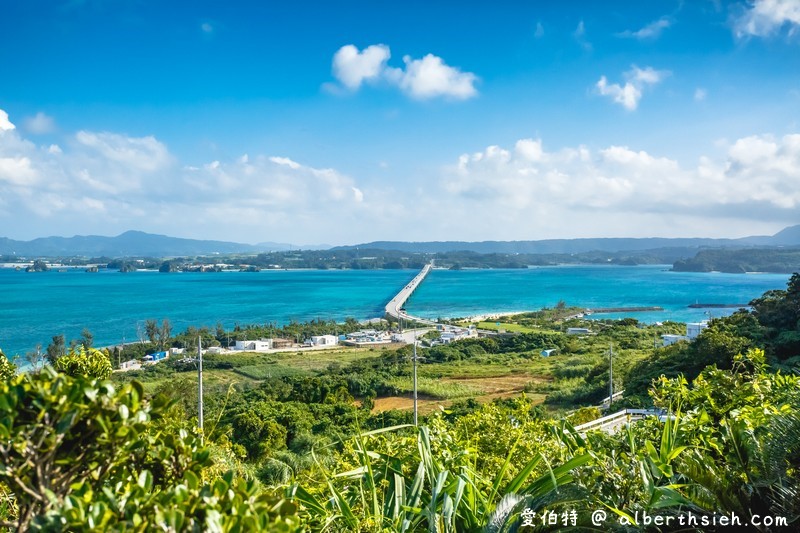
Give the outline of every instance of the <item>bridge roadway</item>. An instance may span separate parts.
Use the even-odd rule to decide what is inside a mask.
[[[436,322],[423,318],[410,315],[402,309],[404,304],[414,291],[425,278],[433,267],[432,262],[425,265],[419,273],[404,287],[400,291],[385,307],[385,313],[399,320],[402,319],[435,326]]]

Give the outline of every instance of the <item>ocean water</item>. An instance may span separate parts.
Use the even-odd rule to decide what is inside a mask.
[[[53,335],[64,334],[68,340],[79,337],[84,327],[93,333],[95,346],[109,345],[123,341],[137,341],[147,319],[169,319],[176,333],[191,325],[212,327],[219,323],[230,329],[237,324],[287,323],[292,320],[331,319],[342,321],[346,318],[366,319],[383,316],[385,304],[418,273],[412,270],[348,271],[326,270],[267,270],[259,272],[179,273],[101,271],[88,274],[81,269],[32,273],[0,268],[0,348],[9,356],[35,350],[38,343],[45,349]]]
[[[0,348],[11,356],[46,347],[53,335],[63,334],[69,339],[78,338],[83,328],[90,329],[98,346],[137,340],[146,319],[169,319],[176,333],[191,325],[204,326],[267,323],[285,324],[292,320],[331,319],[342,321],[348,316],[361,320],[382,316],[385,304],[418,273],[412,270],[344,271],[320,270],[202,273],[115,272],[86,273],[81,270],[61,272],[29,273],[0,268]],[[495,312],[532,310],[555,306],[561,299],[569,305],[591,307],[663,306],[664,312],[632,313],[628,315],[649,322],[668,320],[691,321],[732,312],[724,309],[699,310],[686,308],[691,303],[746,303],[770,289],[785,288],[789,275],[762,274],[670,273],[667,266],[564,266],[509,270],[433,270],[405,305],[409,313],[429,318],[465,316]],[[597,314],[596,318],[626,316]]]
[[[562,299],[567,305],[588,308],[636,307],[662,307],[664,311],[596,314],[592,318],[618,318],[628,316],[650,323],[669,320],[689,322],[730,314],[737,309],[694,309],[687,306],[696,303],[745,304],[770,289],[785,289],[789,274],[682,273],[669,271],[670,265],[624,266],[606,265],[535,267],[524,270],[433,270],[405,305],[408,312],[425,318],[458,317],[504,312],[532,310],[556,306]]]

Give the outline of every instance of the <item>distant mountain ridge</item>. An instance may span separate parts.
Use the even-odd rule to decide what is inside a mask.
[[[488,241],[476,242],[454,241],[409,242],[393,241],[377,241],[355,245],[335,247],[333,249],[353,249],[357,248],[429,253],[464,251],[470,251],[479,253],[530,254],[570,254],[597,251],[605,252],[638,251],[665,248],[682,248],[687,249],[765,246],[791,246],[800,245],[800,225],[795,225],[784,229],[772,236],[752,236],[735,239],[689,238],[595,238],[557,239],[522,241]]]
[[[399,241],[379,241],[347,246],[310,245],[300,246],[285,243],[263,242],[255,245],[224,241],[188,239],[135,231],[127,231],[115,237],[100,236],[46,237],[21,242],[0,236],[0,255],[32,257],[144,257],[157,257],[270,252],[274,251],[326,249],[336,250],[369,249],[427,253],[467,251],[485,254],[575,254],[589,252],[634,252],[670,248],[691,251],[707,248],[728,248],[762,246],[800,246],[800,224],[786,228],[771,236],[753,236],[736,239],[689,238],[599,238],[555,239],[524,241],[486,241],[478,242],[456,241],[407,242]]]
[[[100,236],[47,237],[34,239],[30,241],[19,241],[0,237],[0,255],[11,255],[31,257],[62,257],[77,256],[98,257],[102,256],[113,257],[141,257],[145,256],[156,257],[190,255],[209,255],[216,254],[253,253],[288,250],[296,247],[289,244],[267,242],[254,245],[222,241],[186,239],[135,231],[128,231],[114,237]]]

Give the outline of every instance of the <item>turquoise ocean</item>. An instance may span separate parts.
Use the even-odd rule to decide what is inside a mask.
[[[64,334],[68,339],[77,338],[85,327],[94,334],[96,346],[136,341],[146,319],[169,319],[175,332],[192,325],[201,326],[277,323],[318,319],[343,321],[347,316],[362,320],[382,316],[385,304],[418,273],[411,270],[274,270],[258,272],[178,273],[100,271],[94,274],[76,270],[29,273],[0,268],[0,347],[9,357],[46,347],[53,335]],[[663,266],[575,266],[541,267],[518,270],[433,270],[405,305],[409,313],[427,318],[453,317],[554,307],[562,299],[566,304],[590,308],[660,306],[665,311],[623,314],[595,314],[595,318],[630,316],[648,322],[670,320],[693,321],[728,313],[733,309],[689,309],[691,303],[746,303],[768,290],[785,288],[789,275],[763,274],[680,273]]]

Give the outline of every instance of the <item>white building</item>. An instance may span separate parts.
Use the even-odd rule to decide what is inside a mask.
[[[391,343],[390,334],[384,331],[368,330],[364,330],[347,334],[346,339],[342,342],[346,344],[357,345]]]
[[[321,335],[317,336],[311,336],[310,342],[314,346],[332,346],[338,344],[338,338],[333,335]]]
[[[124,371],[141,369],[141,364],[136,359],[131,359],[120,364],[120,370]]]
[[[661,335],[663,343],[663,346],[668,346],[684,340],[688,340],[688,337],[684,335],[669,334]]]
[[[701,321],[703,322],[689,323],[686,324],[686,335],[678,335],[670,334],[662,335],[663,346],[668,346],[680,341],[691,341],[697,338],[702,331],[708,327],[708,321]]]
[[[260,339],[258,340],[237,340],[235,344],[234,350],[239,351],[264,351],[272,349],[273,346],[272,339]]]
[[[477,337],[477,330],[474,325],[471,325],[467,328],[448,326],[436,327],[440,332],[441,330],[440,337],[431,343],[432,346],[444,344],[448,344],[455,341],[464,339]]]
[[[708,321],[701,321],[703,322],[691,323],[686,323],[686,336],[691,340],[697,338],[702,331],[708,327]]]

